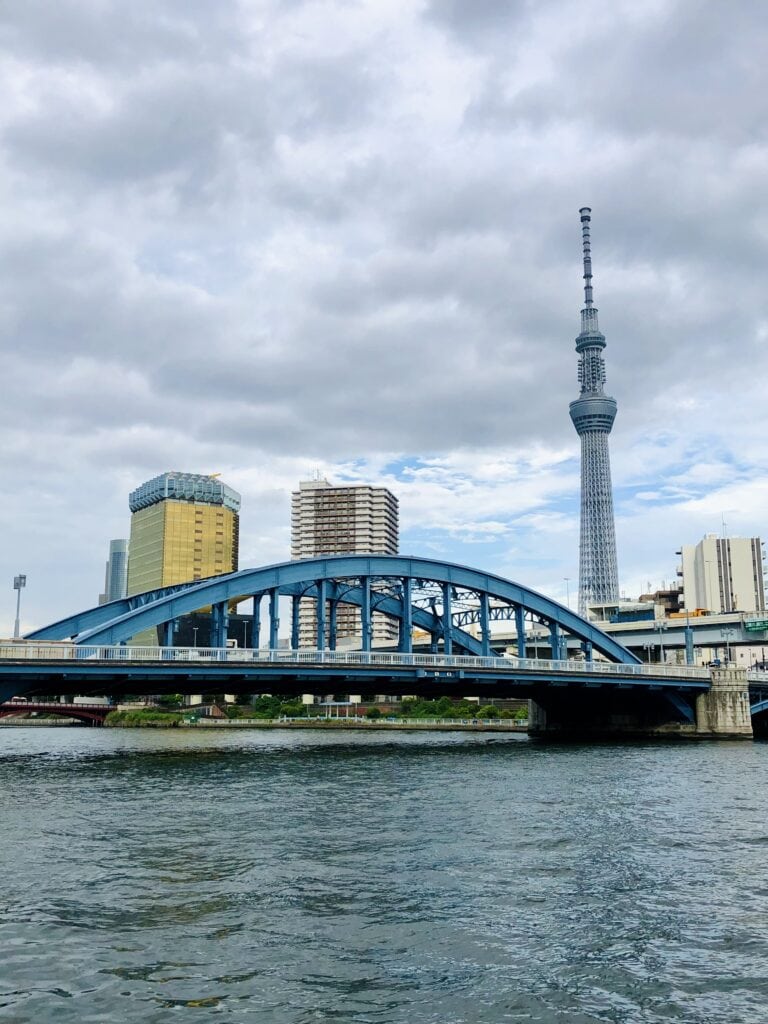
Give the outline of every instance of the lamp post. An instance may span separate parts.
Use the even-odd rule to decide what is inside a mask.
[[[646,652],[646,661],[649,665],[652,660],[652,655],[655,645],[651,642],[643,642],[643,648]]]
[[[21,591],[26,585],[27,575],[20,574],[14,577],[13,587],[16,592],[16,613],[13,638],[20,639],[20,607]]]
[[[735,637],[736,632],[732,627],[727,627],[720,630],[721,636],[724,641],[724,649],[726,666],[731,660],[731,656],[730,641]]]
[[[192,627],[193,637],[193,647],[197,648],[197,639],[198,627],[194,626],[196,627]]]
[[[663,665],[665,662],[665,658],[663,640],[663,632],[667,627],[667,623],[660,620],[656,622],[655,626],[659,634],[659,641],[660,655],[659,660]]]
[[[566,585],[566,605],[570,610],[570,603],[569,588],[570,578],[565,576],[564,581]]]

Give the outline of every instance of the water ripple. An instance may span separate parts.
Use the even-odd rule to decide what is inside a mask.
[[[768,1002],[766,971],[768,745],[703,743],[545,747],[514,737],[460,734],[333,736],[319,733],[217,734],[38,729],[5,731],[0,737],[0,865],[5,883],[0,896],[0,1018],[15,1022],[157,1022],[186,1018],[288,1024],[335,1021],[347,1024],[498,1024],[516,1021],[569,1024],[764,1024]]]

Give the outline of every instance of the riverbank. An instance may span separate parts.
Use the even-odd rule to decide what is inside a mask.
[[[487,720],[474,722],[459,720],[396,720],[336,719],[284,720],[238,720],[202,719],[196,725],[208,728],[244,728],[252,727],[261,728],[324,729],[347,729],[355,731],[397,730],[412,731],[416,730],[435,731],[470,731],[527,732],[527,726],[514,721],[499,721]]]
[[[47,727],[51,726],[56,727],[65,727],[82,726],[84,723],[71,718],[50,718],[46,719],[38,718],[22,718],[10,716],[9,717],[0,719],[0,728],[7,727]]]
[[[225,719],[203,718],[193,721],[181,716],[171,721],[159,721],[157,717],[146,721],[130,720],[106,721],[105,726],[109,728],[122,728],[227,729],[244,729],[345,730],[357,732],[380,731],[482,731],[527,733],[527,725],[513,720],[492,720],[474,721],[443,719],[439,720],[423,720],[415,719],[390,721],[348,718],[282,719]]]

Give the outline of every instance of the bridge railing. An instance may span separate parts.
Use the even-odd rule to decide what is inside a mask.
[[[338,651],[307,649],[269,649],[82,645],[44,642],[40,643],[0,643],[0,659],[57,661],[62,659],[96,661],[208,663],[212,662],[279,663],[307,665],[371,666],[412,667],[438,670],[485,669],[506,671],[555,672],[643,678],[709,679],[709,669],[684,665],[620,664],[603,661],[528,659],[510,657],[430,654],[371,651]]]

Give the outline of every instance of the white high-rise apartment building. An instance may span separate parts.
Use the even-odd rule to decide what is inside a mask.
[[[363,485],[337,486],[323,479],[300,482],[298,490],[292,493],[291,533],[291,558],[296,559],[342,554],[397,554],[399,541],[398,500],[387,488]],[[315,647],[317,640],[314,601],[302,602],[300,613],[300,646]],[[340,605],[337,615],[337,640],[360,635],[359,613],[353,607]],[[374,614],[372,641],[379,646],[397,643],[397,624],[387,617]]]
[[[716,614],[738,611],[749,612],[764,612],[766,608],[763,575],[763,558],[761,538],[721,538],[714,534],[707,534],[697,545],[683,545],[678,554],[682,555],[682,564],[678,574],[682,575],[685,606],[690,610],[701,608]]]

